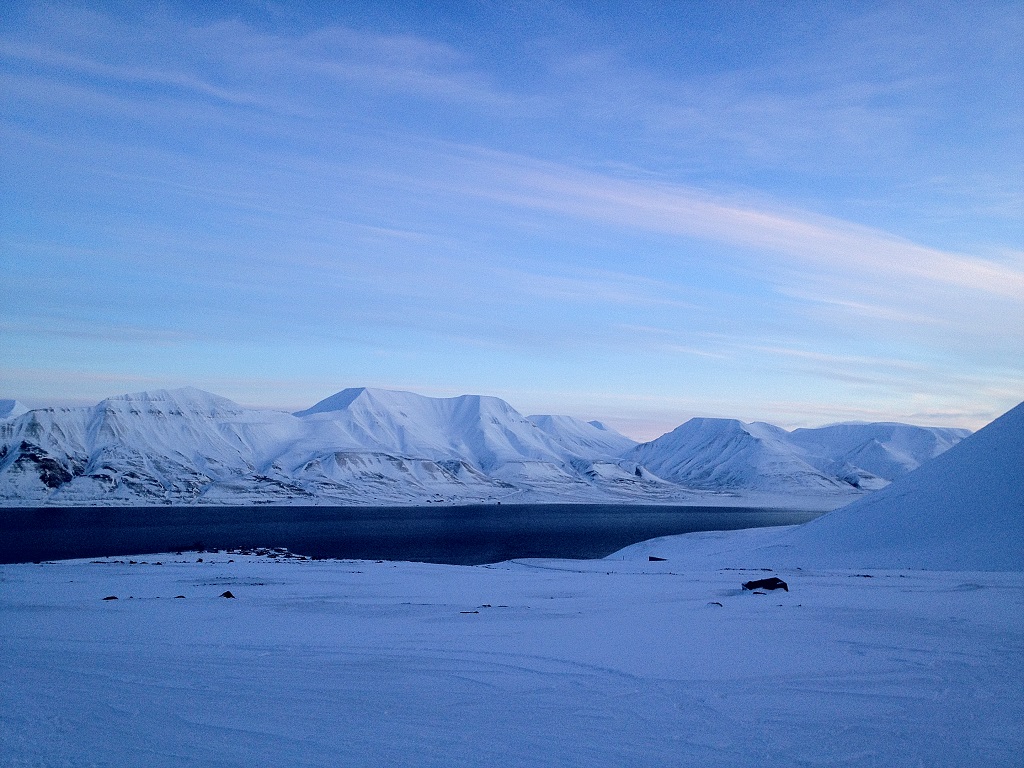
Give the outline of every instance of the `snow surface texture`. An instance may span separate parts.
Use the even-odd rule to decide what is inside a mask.
[[[144,562],[72,562],[0,566],[0,763],[6,766],[228,766],[617,767],[948,766],[1020,766],[1024,739],[1024,573],[779,570],[790,591],[753,594],[739,585],[769,572],[690,567],[685,560],[530,561],[478,567],[362,562],[316,562],[194,552],[189,556],[148,556]]]
[[[798,527],[698,534],[641,543],[619,553],[617,557],[642,558],[664,551],[693,563],[715,564],[754,563],[772,567],[812,566],[822,568],[904,568],[950,570],[1024,571],[1024,402],[941,455],[874,494]]]
[[[0,401],[0,503],[5,505],[154,504],[397,504],[576,501],[580,502],[708,504],[834,508],[915,468],[966,435],[965,431],[895,425],[848,425],[789,433],[775,426],[720,419],[693,419],[666,436],[642,446],[601,424],[562,416],[523,416],[499,398],[472,395],[436,399],[411,393],[361,388],[346,389],[299,413],[247,409],[227,399],[192,388],[114,396],[93,407],[25,410],[14,401]]]

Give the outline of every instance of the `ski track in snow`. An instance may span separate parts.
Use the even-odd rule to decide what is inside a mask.
[[[279,560],[222,554],[145,556],[146,563],[76,561],[0,566],[0,753],[6,766],[346,765],[371,766],[902,766],[1020,765],[1024,743],[1024,573],[778,570],[791,589],[756,596],[739,585],[763,572],[688,566],[683,556],[667,560],[525,561],[473,567],[381,562]],[[236,600],[217,597],[231,589]]]

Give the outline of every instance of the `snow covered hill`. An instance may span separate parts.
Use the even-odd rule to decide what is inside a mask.
[[[297,414],[243,408],[230,400],[192,388],[111,397],[94,407],[37,409],[0,422],[0,499],[5,504],[235,504],[258,503],[344,504],[408,504],[490,501],[682,501],[689,497],[685,490],[618,466],[614,457],[617,447],[635,444],[612,430],[563,417],[551,417],[547,431],[498,398],[470,395],[452,398],[430,398],[410,393],[360,388],[345,390]]]
[[[656,441],[640,445],[600,423],[559,416],[524,416],[499,398],[474,395],[437,399],[412,393],[363,388],[346,389],[297,414],[245,408],[227,399],[193,388],[113,396],[93,407],[25,409],[5,400],[8,416],[0,418],[0,503],[11,505],[60,504],[394,504],[575,501],[593,502],[797,504],[833,508],[932,456],[958,437],[955,430],[936,431],[902,425],[854,425],[789,433],[775,426],[720,419],[694,419]]]
[[[925,428],[903,424],[882,422],[871,424],[855,423],[834,425],[813,429],[798,429],[788,434],[788,441],[803,449],[815,465],[866,487],[879,487],[913,470],[944,452],[970,434],[969,430],[946,428]]]
[[[776,568],[909,569],[965,571],[1024,571],[1024,402],[931,461],[892,482],[888,487],[803,525],[785,529],[767,529],[687,535],[643,542],[611,556],[620,559],[646,558],[649,554],[724,567],[743,563]]]
[[[921,568],[936,570],[1024,570],[1024,402],[941,455],[874,494],[787,533],[778,543],[794,551],[788,558],[836,567]]]
[[[558,442],[499,398],[471,395],[449,398],[433,398],[407,392],[359,388],[345,390],[295,415],[306,420],[335,424],[352,438],[351,448],[376,450],[393,455],[464,461],[483,472],[518,463],[537,462],[559,466],[576,455],[569,447]]]
[[[938,455],[970,433],[965,430],[924,427],[890,423],[837,425],[813,429],[800,429],[790,432],[766,423],[746,423],[730,419],[694,418],[666,435],[627,451],[623,458],[637,463],[660,478],[697,489],[729,489],[737,491],[792,492],[831,494],[849,492],[851,487],[872,490],[880,488]]]
[[[789,433],[780,428],[764,423],[745,424],[737,420],[725,419],[694,418],[667,434],[651,442],[638,446],[627,453],[624,458],[637,462],[661,478],[694,488],[707,489],[736,489],[769,491],[790,490],[836,491],[849,489],[850,485],[820,472],[799,457],[788,440]]]
[[[598,421],[584,421],[567,416],[533,415],[526,418],[562,445],[572,445],[577,453],[614,461],[635,446],[637,442],[615,431]]]

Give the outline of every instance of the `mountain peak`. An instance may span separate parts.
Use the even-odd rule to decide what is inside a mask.
[[[106,398],[98,406],[108,407],[123,404],[142,404],[155,405],[166,404],[179,409],[235,412],[241,410],[241,406],[229,399],[192,386],[173,389],[162,389],[123,394]]]
[[[13,399],[2,399],[0,402],[0,419],[14,419],[28,412],[28,408],[18,401]]]
[[[348,409],[350,404],[361,395],[368,391],[366,387],[358,387],[356,388],[346,388],[318,402],[309,408],[294,413],[293,415],[300,417],[308,416],[318,413],[323,413]]]

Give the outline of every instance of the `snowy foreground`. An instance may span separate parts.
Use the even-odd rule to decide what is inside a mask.
[[[0,762],[5,766],[304,766],[1020,766],[1024,760],[1024,572],[777,570],[791,590],[757,594],[739,589],[741,582],[771,574],[757,570],[733,570],[700,554],[722,534],[654,540],[597,561],[536,560],[472,567],[381,562],[311,561],[220,553],[139,558],[0,566]],[[779,532],[749,531],[731,535],[750,540]]]

